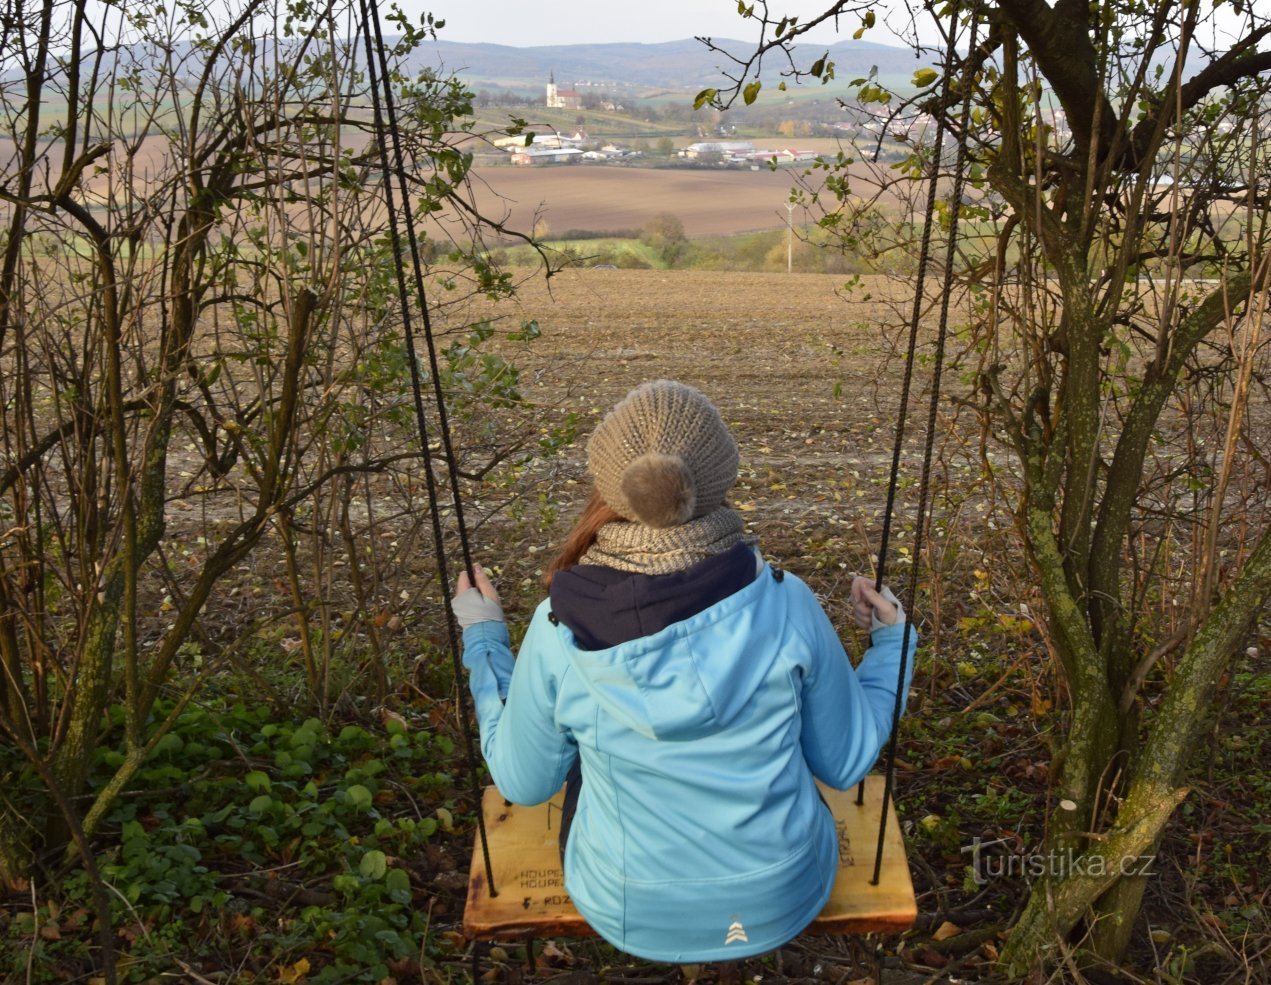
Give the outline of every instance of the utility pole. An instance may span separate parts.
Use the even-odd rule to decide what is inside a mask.
[[[787,274],[792,272],[793,220],[793,213],[796,207],[795,202],[787,202],[786,206],[788,213],[787,261]]]

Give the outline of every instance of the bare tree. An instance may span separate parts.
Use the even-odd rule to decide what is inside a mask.
[[[35,853],[76,841],[91,870],[87,839],[217,660],[232,659],[235,639],[218,638],[200,620],[230,575],[266,539],[276,536],[293,563],[298,538],[353,556],[353,592],[365,617],[382,593],[366,563],[384,550],[360,545],[393,515],[413,525],[425,513],[413,476],[419,460],[379,153],[364,62],[354,48],[356,4],[286,5],[254,0],[230,7],[190,0],[170,9],[84,0],[10,4],[0,40],[0,201],[4,202],[0,310],[0,730],[44,781],[46,795],[27,798],[15,787],[0,808],[0,882],[14,883],[27,872]],[[444,321],[461,296],[502,297],[512,285],[484,260],[466,181],[470,157],[457,148],[471,96],[453,79],[404,75],[401,60],[430,35],[431,17],[403,29],[392,55],[413,210],[419,222],[446,209],[459,234],[425,251],[437,261],[427,275],[447,285],[434,315]],[[493,331],[455,315],[447,322],[459,339],[442,356],[471,405],[516,401],[515,368],[479,348]],[[309,699],[321,706],[329,694],[329,657],[310,649],[312,621],[328,619],[320,557],[313,585],[292,571],[290,609],[304,640]],[[78,809],[109,706],[119,705],[124,721],[114,772]],[[487,467],[510,447],[485,424],[470,444],[488,444]],[[385,510],[370,478],[399,498]],[[185,516],[182,541],[169,537],[174,517]],[[242,634],[259,624],[244,612]]]

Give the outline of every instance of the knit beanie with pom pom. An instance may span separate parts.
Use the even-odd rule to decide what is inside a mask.
[[[587,445],[588,465],[600,497],[617,513],[627,519],[655,529],[674,527],[716,511],[737,479],[739,460],[737,445],[714,405],[696,388],[671,380],[654,380],[635,388],[604,417]]]

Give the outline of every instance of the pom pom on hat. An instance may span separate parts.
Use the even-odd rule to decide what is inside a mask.
[[[696,502],[696,494],[694,478],[683,458],[650,451],[632,461],[621,474],[621,490],[637,520],[650,527],[663,528],[680,525],[692,518]]]
[[[653,527],[671,527],[705,515],[722,505],[725,496],[736,480],[739,461],[737,446],[717,410],[700,391],[676,381],[655,380],[635,388],[608,413],[595,430],[587,446],[589,468],[601,498],[622,517]]]

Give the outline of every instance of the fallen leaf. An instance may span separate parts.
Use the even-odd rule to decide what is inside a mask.
[[[442,932],[439,936],[439,942],[445,950],[453,951],[462,951],[466,945],[466,939],[461,933],[451,930]]]
[[[307,958],[302,958],[293,964],[281,966],[278,971],[279,981],[285,985],[294,985],[304,979],[310,969],[310,963]]]
[[[573,965],[574,957],[567,947],[561,947],[551,940],[547,940],[542,946],[539,952],[540,959],[549,964],[558,965]]]
[[[381,725],[387,726],[390,722],[394,722],[401,726],[403,730],[408,731],[410,726],[405,717],[397,712],[387,708],[380,708]]]
[[[947,963],[948,959],[943,955],[931,948],[927,947],[922,947],[918,953],[918,959],[920,963],[928,967],[935,968],[943,968]]]
[[[943,941],[958,935],[962,932],[962,929],[950,921],[944,921],[936,930],[933,935],[934,941]]]

